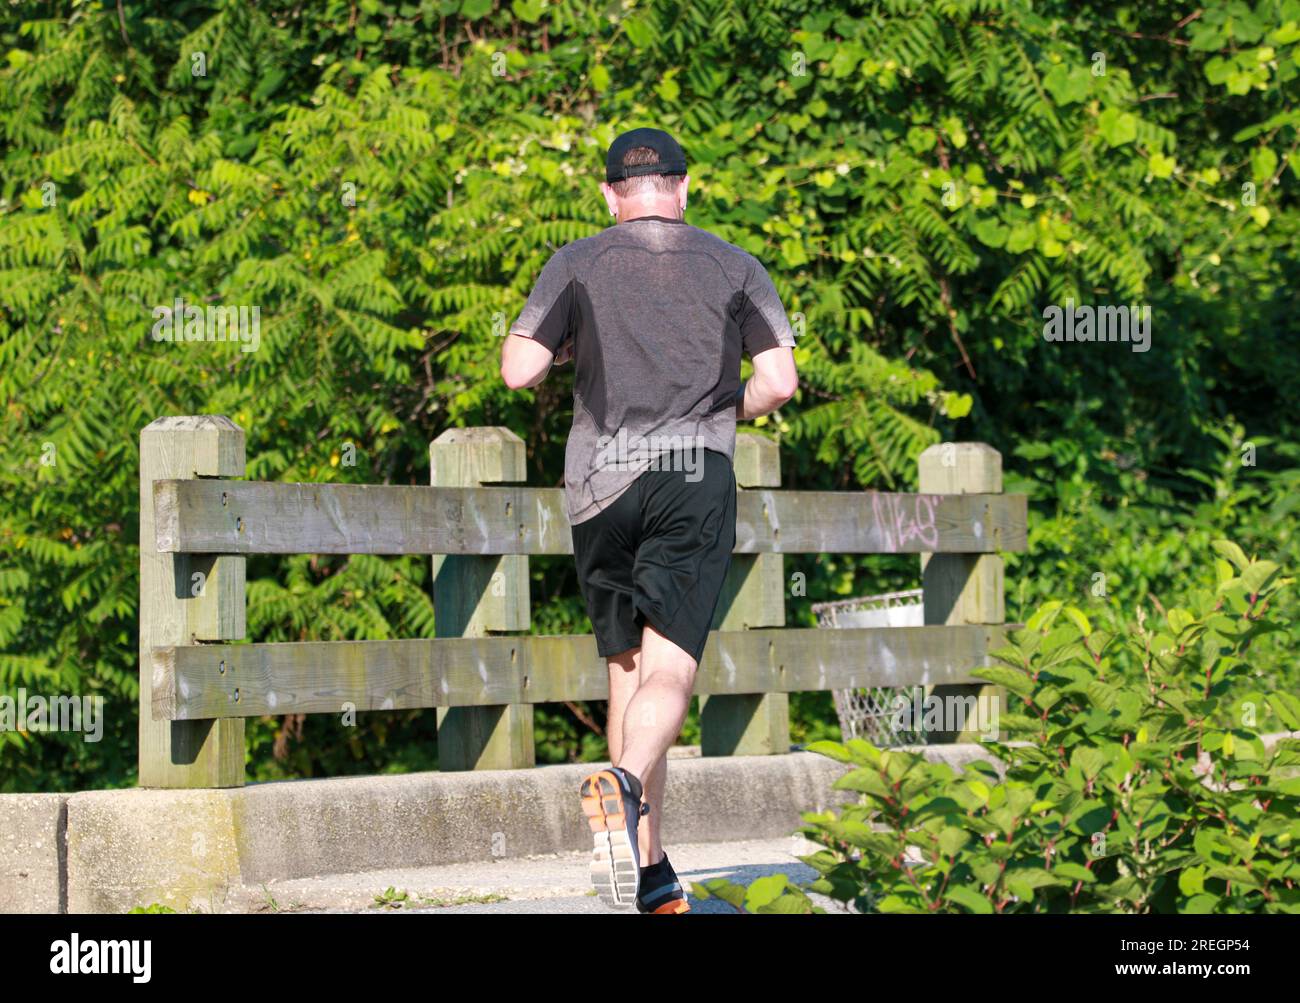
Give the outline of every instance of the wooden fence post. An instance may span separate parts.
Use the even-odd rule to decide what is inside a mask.
[[[1003,558],[997,554],[921,554],[924,619],[926,625],[999,624],[1005,622]],[[1002,459],[1000,453],[984,443],[941,443],[928,447],[919,458],[919,491],[924,494],[1002,493]],[[1005,690],[989,684],[933,686],[926,695],[943,699],[946,706],[957,706],[957,702],[983,709],[996,707],[999,715],[1005,707]],[[979,740],[981,723],[978,719],[959,731],[942,731],[927,733],[927,743],[938,744]]]
[[[701,751],[705,756],[778,754],[790,751],[788,693],[700,695]],[[785,592],[784,555],[777,553],[745,555],[733,554],[712,628],[721,631],[785,626]],[[776,442],[753,432],[738,432],[734,462],[737,485],[739,490],[780,486],[779,449]]]
[[[233,555],[196,555],[159,553],[156,548],[153,485],[155,480],[243,476],[245,469],[245,432],[223,415],[158,418],[140,432],[140,577],[139,640],[140,663],[138,783],[143,788],[211,788],[243,786],[245,765],[244,720],[240,718],[187,721],[155,721],[152,716],[153,648],[240,639],[245,633],[245,557]]]
[[[436,636],[443,637],[484,637],[491,631],[528,630],[530,618],[528,560],[526,555],[432,557]],[[525,768],[535,765],[533,706],[527,703],[489,706],[439,707],[437,713],[439,770],[446,771]],[[524,441],[505,427],[448,429],[430,444],[431,485],[438,487],[469,487],[500,483],[522,483],[526,478]]]

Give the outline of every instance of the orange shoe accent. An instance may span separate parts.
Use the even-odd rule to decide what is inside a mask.
[[[619,780],[611,771],[601,770],[587,777],[583,782],[580,790],[582,807],[593,833],[625,829],[626,823]]]
[[[627,831],[628,823],[636,821],[628,818],[618,776],[609,769],[597,771],[584,779],[580,787],[581,804],[593,835],[593,848],[589,871],[593,887],[602,901],[614,910],[634,909],[639,888],[637,851],[632,834]]]
[[[689,912],[690,908],[688,902],[684,899],[670,901],[653,910],[650,914],[681,914]]]

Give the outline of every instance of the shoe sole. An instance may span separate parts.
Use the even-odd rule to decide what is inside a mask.
[[[608,907],[618,910],[634,909],[639,887],[639,871],[637,855],[630,843],[621,787],[617,777],[611,771],[599,771],[584,779],[580,790],[582,806],[593,835],[593,849],[590,867],[591,882],[598,896]]]

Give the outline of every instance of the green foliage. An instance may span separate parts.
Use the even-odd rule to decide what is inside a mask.
[[[399,909],[410,903],[411,897],[407,891],[399,891],[390,885],[382,892],[375,895],[370,905],[371,908],[390,909]]]
[[[1193,18],[1182,5],[1013,0],[691,2],[397,0],[106,2],[20,4],[0,27],[0,385],[8,460],[0,472],[0,689],[104,695],[108,709],[104,741],[0,731],[0,790],[130,784],[135,770],[138,430],[160,414],[225,413],[247,430],[250,478],[427,484],[427,442],[451,425],[507,425],[527,437],[532,483],[558,484],[570,411],[567,374],[520,394],[497,379],[498,337],[554,249],[607,225],[596,190],[605,145],[624,127],[657,123],[679,135],[691,161],[690,220],[762,257],[799,329],[800,397],[761,426],[782,442],[785,486],[844,489],[912,487],[917,453],[940,438],[988,441],[1006,456],[1009,486],[1034,486],[1033,549],[1008,578],[1026,610],[1046,594],[1076,594],[1100,570],[1130,606],[1153,588],[1165,595],[1189,566],[1186,537],[1207,504],[1250,546],[1291,548],[1300,358],[1294,351],[1295,240],[1297,0],[1209,3]],[[250,560],[250,640],[431,635],[426,558]],[[354,730],[322,718],[250,721],[249,773],[253,778],[428,768],[433,763],[431,714],[364,715]],[[1041,308],[1074,301],[1151,304],[1157,322],[1149,354],[1043,343]],[[154,341],[154,309],[179,297],[192,304],[259,306],[261,346]],[[807,602],[915,584],[915,562],[827,554],[790,562],[807,575]],[[542,711],[541,761],[600,755],[598,708]],[[535,580],[535,619],[553,632],[587,631],[571,570],[554,561]],[[1258,470],[1236,477],[1231,519],[1220,504],[1222,432],[1261,444]],[[825,723],[809,716],[795,730],[818,735]]]
[[[704,890],[750,912],[818,912],[809,891],[864,911],[1009,913],[1014,912],[1300,912],[1300,867],[1294,852],[1300,833],[1300,739],[1284,738],[1268,750],[1261,733],[1300,730],[1300,700],[1292,693],[1258,691],[1250,658],[1258,639],[1283,629],[1271,616],[1278,597],[1292,583],[1273,562],[1248,558],[1235,543],[1215,541],[1214,588],[1199,589],[1155,620],[1141,614],[1131,633],[1102,632],[1079,608],[1057,601],[1044,604],[996,657],[1001,664],[973,673],[1005,688],[1011,708],[1001,723],[1018,742],[988,743],[1006,772],[982,761],[958,770],[907,751],[882,751],[859,739],[810,747],[852,767],[834,787],[862,795],[839,812],[805,813],[803,832],[824,849],[804,858],[821,876],[804,888],[777,874],[743,889],[722,881],[706,883]]]

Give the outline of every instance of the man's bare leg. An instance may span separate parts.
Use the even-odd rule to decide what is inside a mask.
[[[609,699],[607,729],[607,741],[611,763],[618,766],[623,748],[623,719],[627,707],[640,684],[640,647],[627,650],[607,659],[609,678]]]
[[[642,866],[650,866],[662,859],[661,826],[667,770],[667,759],[666,754],[659,759],[655,765],[643,779],[643,799],[650,809],[649,814],[644,819],[645,824],[638,831],[638,840],[640,849]]]
[[[676,740],[688,712],[697,664],[693,658],[647,623],[643,630],[640,660],[641,683],[628,704],[623,720],[619,766],[635,775],[645,787],[662,764],[662,774],[666,780],[666,751]],[[663,781],[658,784],[659,804],[650,806],[653,817],[662,811]]]
[[[641,684],[641,648],[637,647],[607,659],[610,694],[607,727],[607,742],[612,765],[621,766],[624,741],[624,721],[628,705]],[[661,823],[667,764],[665,754],[645,778],[638,775],[643,785],[643,799],[650,809],[650,813],[638,829],[638,841],[642,866],[649,866],[662,858]]]

